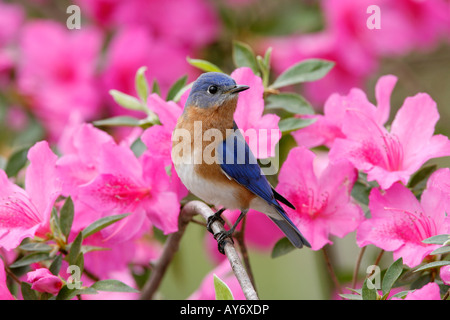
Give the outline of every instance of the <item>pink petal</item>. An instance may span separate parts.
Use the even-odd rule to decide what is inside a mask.
[[[182,114],[183,109],[179,105],[172,101],[164,101],[161,97],[156,94],[151,94],[148,98],[148,102],[149,108],[157,114],[159,118],[161,123],[171,131],[175,128],[177,121],[178,117]]]
[[[41,223],[41,215],[38,213],[36,208],[29,198],[25,191],[11,182],[9,180],[5,172],[0,169],[0,184],[3,186],[0,189],[0,247],[4,247],[7,251],[16,248],[24,238],[33,237],[36,231],[39,227]]]
[[[379,78],[376,85],[375,90],[375,94],[377,102],[378,107],[376,112],[377,116],[376,120],[379,124],[384,125],[389,118],[390,112],[390,100],[392,92],[397,81],[397,77],[392,75],[387,75]]]
[[[3,259],[0,258],[0,300],[15,300],[14,296],[11,294],[7,286],[6,281],[6,273],[5,271]]]
[[[166,234],[172,233],[178,231],[178,218],[180,210],[180,206],[178,198],[176,193],[172,192],[157,192],[159,193],[153,194],[146,208],[147,215],[149,219],[157,228],[161,230]]]
[[[439,118],[439,115],[436,104],[428,94],[420,93],[415,96],[406,98],[403,105],[397,113],[391,127],[391,133],[399,139],[403,149],[405,160],[418,153],[422,153],[422,149],[426,146],[429,141],[434,134],[435,126]]]
[[[440,291],[438,284],[434,282],[430,282],[419,289],[417,289],[406,296],[404,300],[441,300]]]
[[[45,224],[49,221],[51,212],[54,202],[60,194],[62,186],[61,183],[57,177],[56,165],[57,157],[51,150],[46,141],[42,141],[35,144],[28,152],[28,157],[30,164],[26,171],[25,188],[37,210],[41,218],[42,223]]]

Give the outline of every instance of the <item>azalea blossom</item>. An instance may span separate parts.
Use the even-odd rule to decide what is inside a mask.
[[[442,168],[435,171],[429,178],[427,182],[427,188],[429,189],[433,188],[437,191],[442,192],[445,199],[446,207],[446,212],[450,214],[450,168]]]
[[[361,247],[372,244],[387,251],[393,251],[394,260],[402,257],[405,264],[412,268],[420,264],[425,257],[439,246],[421,242],[432,236],[450,232],[450,218],[445,214],[446,200],[442,193],[432,188],[424,191],[419,202],[412,192],[400,183],[395,183],[385,191],[374,188],[371,192],[369,198],[369,206],[372,218],[366,220],[358,227],[357,236],[357,244]]]
[[[187,63],[186,56],[189,56],[189,50],[184,47],[179,47],[174,43],[163,39],[157,38],[148,30],[140,26],[131,26],[133,27],[123,28],[114,35],[109,45],[101,77],[103,91],[108,104],[110,113],[114,115],[122,115],[126,114],[142,116],[140,112],[127,110],[117,105],[108,94],[108,90],[115,89],[130,95],[137,96],[135,88],[135,75],[137,70],[143,66],[148,67],[145,75],[149,82],[157,81],[163,95],[167,94],[168,90],[181,75],[187,74],[192,76],[197,75],[197,71]]]
[[[0,255],[0,300],[15,300],[14,296],[12,295],[7,286],[6,281],[6,275],[4,263],[2,258]]]
[[[104,230],[112,232],[108,237],[117,236],[124,240],[139,234],[144,230],[148,229],[146,222],[147,218],[158,228],[162,230],[167,234],[176,231],[178,227],[179,202],[177,194],[170,189],[170,180],[163,163],[162,159],[157,157],[153,158],[147,154],[137,159],[130,149],[124,146],[105,144],[101,148],[99,173],[94,179],[79,187],[80,200],[95,211],[105,215],[131,213],[128,217]]]
[[[279,130],[278,123],[280,119],[276,114],[267,114],[263,115],[264,109],[264,98],[263,100],[264,88],[261,78],[255,75],[251,69],[246,67],[241,67],[232,72],[230,76],[240,85],[248,85],[250,89],[240,93],[234,117],[234,119],[239,129],[241,129],[246,140],[251,150],[257,158],[266,158],[275,156],[275,147],[281,137],[281,131]]]
[[[403,300],[441,300],[439,285],[435,282],[430,282],[425,285],[419,289],[417,289],[411,292],[409,292]],[[401,300],[403,299],[393,297],[391,300]]]
[[[8,250],[16,248],[22,240],[28,237],[32,237],[36,234],[43,236],[50,231],[49,222],[52,209],[55,201],[61,192],[61,182],[57,179],[55,166],[57,157],[50,149],[47,142],[43,141],[37,143],[29,150],[28,157],[30,164],[26,171],[25,184],[25,190],[21,188],[9,180],[5,172],[0,169],[0,246]]]
[[[46,292],[50,293],[54,295],[58,294],[59,290],[62,288],[63,284],[62,280],[58,277],[54,275],[46,268],[40,268],[33,271],[27,273],[27,282],[32,283],[31,289],[41,292]]]
[[[29,101],[31,110],[43,124],[51,139],[55,140],[63,130],[73,112],[78,112],[86,122],[99,116],[101,109],[96,70],[102,42],[101,34],[97,30],[87,26],[77,32],[73,32],[61,24],[50,21],[36,21],[28,23],[24,28],[20,40],[21,54],[18,65],[17,72],[18,89]]]
[[[302,84],[303,93],[306,97],[314,106],[317,110],[321,110],[323,104],[332,93],[345,94],[353,87],[362,87],[367,77],[377,69],[378,65],[378,61],[374,55],[364,50],[358,43],[351,41],[346,37],[332,30],[327,29],[314,33],[283,37],[279,37],[265,42],[264,47],[273,47],[272,58],[274,71],[281,73],[288,68],[306,59],[317,58],[335,62],[334,66],[326,76],[319,80],[312,82],[306,82]]]
[[[291,150],[279,173],[279,183],[275,189],[295,206],[295,210],[284,206],[290,218],[308,240],[313,250],[318,250],[328,243],[332,243],[328,236],[333,235],[342,237],[355,230],[363,219],[363,213],[360,207],[351,201],[350,193],[357,176],[356,170],[350,163],[344,160],[337,163],[330,163],[322,172],[315,172],[313,163],[316,156],[313,152],[303,147],[296,147]]]
[[[440,272],[439,274],[441,279],[446,285],[450,285],[450,265],[448,265],[440,268]]]
[[[138,26],[144,28],[154,35],[159,37],[167,42],[171,42],[179,45],[179,47],[187,47],[192,50],[197,49],[214,41],[218,33],[219,23],[217,15],[212,5],[207,0],[168,0],[164,1],[146,0],[130,0],[126,1],[116,0],[77,0],[75,1],[86,14],[99,25],[107,29]]]
[[[439,118],[439,114],[435,103],[430,96],[421,92],[413,97],[406,98],[403,105],[397,113],[389,131],[368,114],[355,107],[349,106],[346,110],[342,128],[345,138],[336,138],[330,152],[330,160],[347,159],[358,169],[366,173],[369,181],[377,181],[383,189],[388,189],[395,181],[400,181],[406,184],[410,177],[414,173],[429,159],[450,155],[450,140],[444,135],[434,135],[434,128]]]
[[[326,100],[324,107],[324,114],[311,115],[307,117],[318,119],[314,123],[304,128],[298,130],[292,133],[298,145],[304,146],[308,148],[311,148],[323,145],[331,148],[336,138],[346,138],[342,130],[347,108],[355,109],[373,119],[378,124],[382,126],[387,122],[390,112],[390,97],[393,89],[397,81],[397,77],[391,75],[387,75],[379,78],[375,88],[375,95],[377,102],[377,107],[368,101],[365,93],[360,88],[352,88],[347,96],[334,93]]]

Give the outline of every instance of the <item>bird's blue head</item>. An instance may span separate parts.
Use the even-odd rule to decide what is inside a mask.
[[[248,89],[248,86],[241,85],[237,85],[234,79],[224,73],[214,72],[210,72],[200,75],[194,83],[186,103],[186,107],[191,106],[201,108],[220,107],[229,101],[237,98],[237,93]]]

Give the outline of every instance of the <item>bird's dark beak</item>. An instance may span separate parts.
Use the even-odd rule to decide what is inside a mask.
[[[243,85],[238,85],[236,86],[229,91],[230,94],[235,94],[246,90],[250,88],[249,86]]]

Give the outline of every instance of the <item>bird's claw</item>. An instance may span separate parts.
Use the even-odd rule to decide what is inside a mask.
[[[207,222],[206,228],[210,233],[214,234],[214,232],[212,230],[212,223],[216,221],[220,221],[223,224],[225,224],[225,222],[221,216],[221,215],[225,209],[223,208],[219,210],[212,215],[208,217]]]
[[[234,244],[234,242],[231,236],[233,232],[230,230],[228,231],[222,231],[215,234],[214,237],[217,241],[218,245],[218,251],[223,254],[225,254],[224,249],[225,246],[227,242],[227,240],[231,241],[232,244]]]

